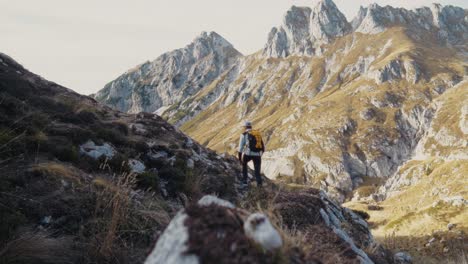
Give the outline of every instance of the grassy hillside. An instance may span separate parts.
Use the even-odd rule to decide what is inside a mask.
[[[412,255],[421,257],[419,263],[441,263],[438,261],[453,261],[453,263],[466,263],[457,261],[462,259],[466,260],[466,249],[468,226],[468,206],[465,198],[468,194],[468,187],[466,183],[466,176],[468,172],[468,161],[446,161],[434,159],[429,159],[422,161],[411,161],[400,169],[399,174],[404,174],[408,184],[384,201],[377,203],[373,201],[349,202],[344,205],[353,209],[365,211],[370,215],[369,219],[374,235],[389,247],[410,251]],[[427,245],[431,238],[436,238],[435,242]],[[449,224],[454,225],[453,229],[448,229]]]
[[[206,149],[157,116],[143,113],[136,115],[125,114],[100,105],[92,99],[45,80],[29,72],[6,55],[0,53],[0,169],[0,263],[135,263],[142,262],[162,231],[180,208],[207,193],[216,193],[234,202],[238,197],[235,182],[241,168],[236,160],[222,158],[212,151]]]

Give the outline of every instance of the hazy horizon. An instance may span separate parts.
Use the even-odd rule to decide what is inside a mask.
[[[280,24],[284,13],[293,5],[304,6],[313,6],[317,0],[291,0],[275,3],[265,0],[249,1],[245,0],[233,1],[206,0],[194,1],[175,0],[170,2],[143,0],[136,2],[111,0],[69,2],[57,0],[29,1],[13,1],[0,0],[4,13],[0,18],[0,33],[3,37],[0,50],[16,60],[29,70],[46,78],[83,94],[89,94],[95,92],[127,70],[148,60],[153,60],[165,52],[184,47],[203,31],[215,31],[233,44],[236,49],[247,55],[262,49],[271,28]],[[434,1],[416,0],[410,2],[401,0],[377,1],[360,0],[356,1],[336,0],[337,7],[345,14],[349,21],[356,15],[360,6],[366,6],[374,2],[383,5],[391,5],[397,7],[413,8],[430,5]],[[437,2],[468,8],[468,1],[460,0],[446,0]]]

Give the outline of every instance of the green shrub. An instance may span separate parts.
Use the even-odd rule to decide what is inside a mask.
[[[171,118],[170,123],[175,123],[179,121],[189,114],[188,111],[182,110],[178,110],[175,115]]]
[[[128,144],[128,146],[135,150],[138,153],[146,153],[149,149],[148,145],[145,142],[141,141],[129,141]]]
[[[164,166],[159,172],[159,174],[161,178],[168,180],[168,191],[175,193],[176,192],[180,191],[184,187],[185,173],[185,172],[177,168],[172,167],[168,166]]]
[[[0,108],[2,116],[2,121],[10,120],[14,120],[16,117],[24,115],[26,110],[24,107],[17,107],[22,105],[22,101],[18,98],[4,93],[0,93],[0,99],[2,103],[0,104]]]
[[[170,193],[174,194],[178,192],[183,192],[186,188],[186,183],[187,175],[189,171],[184,160],[176,159],[173,166],[168,165],[164,166],[159,170],[159,174],[160,178],[167,180],[168,182],[167,188]]]
[[[26,223],[26,217],[18,210],[14,210],[16,209],[12,208],[7,209],[3,207],[0,207],[0,244],[5,241],[13,235],[19,226]]]
[[[119,174],[125,173],[129,173],[131,170],[131,169],[128,163],[128,157],[125,155],[118,153],[114,155],[112,159],[111,159],[107,162],[108,166],[112,172]]]
[[[24,139],[24,143],[26,147],[26,149],[32,152],[37,152],[40,148],[41,146],[46,144],[48,139],[46,134],[42,132],[37,132],[31,135],[27,135]]]
[[[125,123],[121,122],[114,122],[112,123],[113,129],[115,129],[120,132],[120,133],[124,135],[128,135],[129,131],[128,127]]]
[[[87,172],[95,172],[100,170],[100,165],[105,161],[100,159],[98,160],[96,160],[86,155],[81,155],[81,156],[77,164],[78,168]]]
[[[23,131],[18,130],[14,131],[7,129],[0,129],[0,159],[5,158],[17,157],[23,154],[26,154],[25,147],[24,135]]]
[[[368,210],[373,211],[378,211],[383,210],[383,207],[376,205],[369,205],[367,206]]]
[[[47,113],[55,115],[55,114],[59,113],[63,114],[72,112],[74,110],[70,106],[63,103],[52,98],[45,96],[29,96],[28,98],[28,102],[30,106],[37,107],[38,109],[42,109]]]
[[[68,145],[56,145],[52,152],[55,157],[61,161],[70,162],[74,162],[78,161],[79,157],[79,153],[77,147],[70,144],[66,144]]]
[[[85,123],[89,124],[93,124],[99,120],[96,114],[93,112],[85,110],[81,110],[77,115],[80,120]]]
[[[3,146],[8,143],[15,138],[16,135],[11,130],[3,128],[0,128],[0,146]]]
[[[38,112],[34,112],[30,114],[26,117],[26,118],[22,120],[21,125],[26,130],[28,134],[35,134],[42,131],[49,125],[50,121],[49,117],[45,114]]]
[[[78,129],[72,130],[68,136],[74,144],[80,145],[88,141],[88,140],[92,140],[95,139],[95,136],[93,132],[89,130],[79,128],[81,129]]]
[[[138,175],[137,176],[137,186],[142,189],[146,189],[150,188],[154,191],[158,191],[159,189],[159,177],[157,172],[155,171],[148,171],[150,172],[145,172]]]
[[[354,213],[360,216],[364,219],[366,220],[370,219],[370,215],[367,212],[359,210],[352,210]]]
[[[175,143],[171,143],[169,147],[171,149],[179,149],[179,145]]]
[[[97,137],[105,141],[120,145],[124,145],[127,141],[125,136],[121,134],[118,130],[101,127],[100,127],[95,128],[95,129]]]

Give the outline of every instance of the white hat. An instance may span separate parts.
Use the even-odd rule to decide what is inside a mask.
[[[252,125],[253,124],[249,121],[245,121],[244,126],[245,127],[251,127]]]

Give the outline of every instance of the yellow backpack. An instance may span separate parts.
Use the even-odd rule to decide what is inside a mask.
[[[250,151],[257,152],[263,151],[263,146],[262,137],[259,131],[253,130],[252,130],[247,133],[248,135],[249,147]]]

